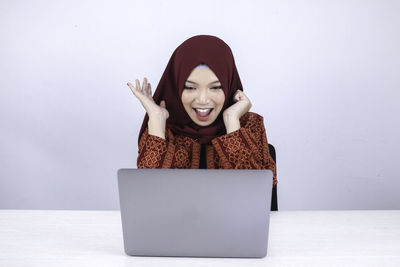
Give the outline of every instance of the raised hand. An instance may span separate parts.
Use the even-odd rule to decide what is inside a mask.
[[[138,79],[136,79],[136,87],[134,86],[129,82],[127,84],[131,90],[132,92],[139,100],[149,116],[150,117],[159,116],[166,119],[170,116],[166,108],[165,100],[161,101],[160,105],[156,104],[152,96],[151,84],[147,82],[147,78],[144,78],[142,87],[140,87],[140,84]]]
[[[133,94],[137,97],[146,111],[149,117],[148,127],[149,129],[149,134],[155,135],[165,139],[165,129],[166,121],[169,117],[169,113],[166,108],[166,104],[164,100],[161,101],[159,105],[155,102],[152,96],[151,84],[147,82],[147,78],[145,76],[142,87],[140,87],[140,83],[138,79],[136,79],[136,86],[133,86],[129,81],[127,84],[131,90]]]
[[[239,119],[246,113],[249,111],[252,105],[248,97],[241,90],[237,90],[234,95],[233,100],[236,103],[226,109],[223,113],[223,117],[225,126],[228,134],[239,129],[240,127],[240,123]]]

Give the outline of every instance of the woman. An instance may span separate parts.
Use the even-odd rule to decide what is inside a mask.
[[[249,112],[252,103],[244,93],[231,50],[227,44],[217,37],[208,35],[198,35],[188,39],[175,49],[153,96],[150,84],[145,77],[141,87],[138,79],[135,86],[128,82],[129,86],[133,93],[140,101],[147,113],[144,119],[139,135],[139,153],[137,161],[138,168],[173,168],[246,169],[271,169],[274,174],[273,185],[277,184],[275,163],[269,153],[267,139],[262,116],[255,113]]]

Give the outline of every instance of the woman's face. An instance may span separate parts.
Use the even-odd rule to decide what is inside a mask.
[[[211,69],[203,67],[195,67],[187,79],[182,93],[181,100],[186,111],[192,120],[197,124],[201,126],[207,126],[211,124],[215,121],[222,109],[225,99],[225,95],[222,89],[222,85],[215,74]]]

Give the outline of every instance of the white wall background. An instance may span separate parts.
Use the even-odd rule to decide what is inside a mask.
[[[161,1],[0,1],[0,208],[25,209],[119,209],[116,170],[122,167],[136,167],[137,135],[145,112],[125,84],[146,76],[155,88],[174,49],[182,42],[193,35],[208,34],[219,36],[230,45],[246,92],[252,101],[254,111],[264,116],[269,141],[277,148],[279,209],[283,210],[314,209],[400,209],[399,129],[400,65],[400,1],[329,0],[279,1]]]

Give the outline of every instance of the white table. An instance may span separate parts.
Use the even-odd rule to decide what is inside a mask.
[[[261,259],[194,258],[157,257],[133,257],[125,255],[123,248],[122,231],[119,211],[72,211],[50,210],[0,210],[0,267],[31,266],[88,266],[155,266],[159,267],[172,266],[275,266],[317,266],[321,267],[334,266],[400,266],[400,211],[286,211],[272,212],[271,218],[268,257]]]

